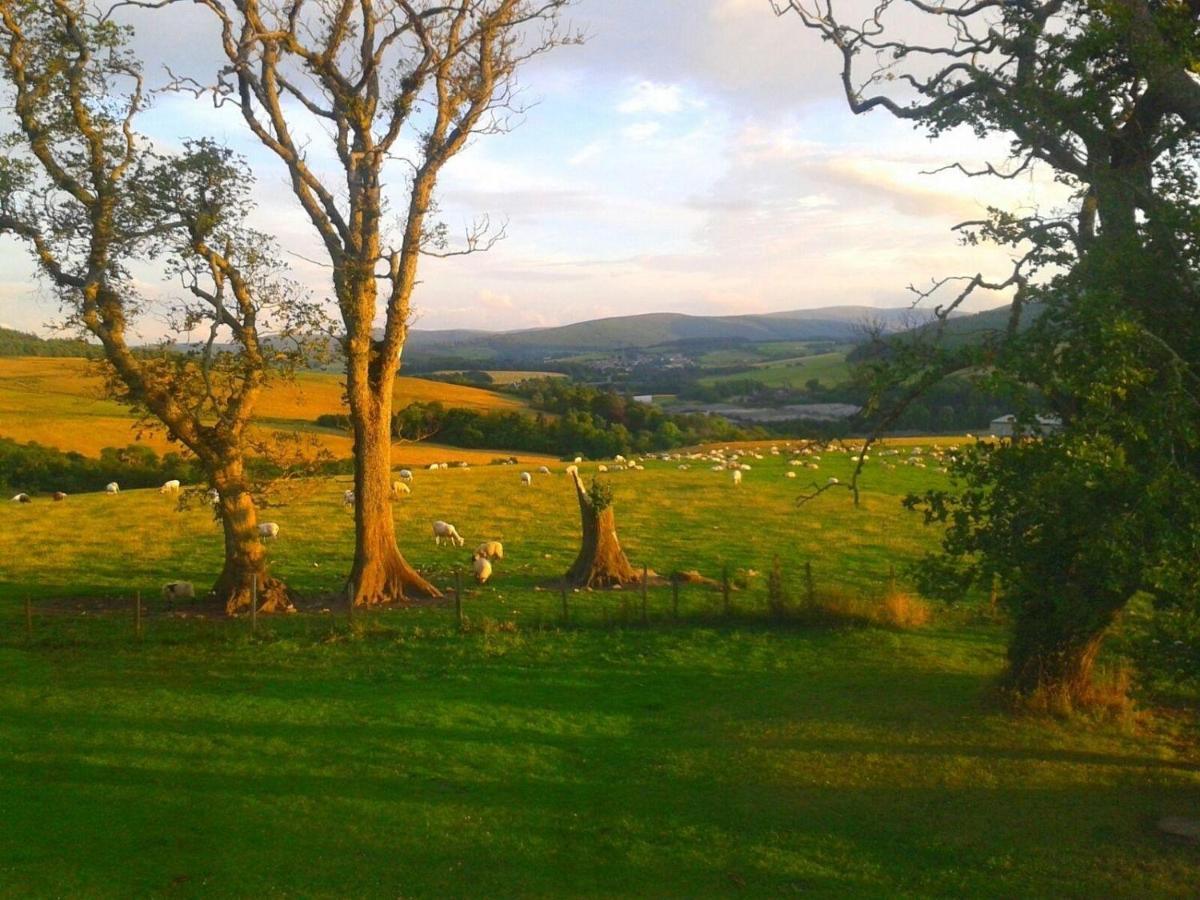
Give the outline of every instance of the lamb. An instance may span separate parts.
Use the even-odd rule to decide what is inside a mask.
[[[169,602],[185,599],[190,600],[195,600],[195,590],[193,584],[187,581],[176,581],[165,584],[162,589],[162,593],[163,599]]]
[[[486,583],[492,574],[492,566],[488,559],[477,556],[473,560],[473,567],[475,580],[481,584]]]
[[[443,539],[447,539],[455,546],[462,547],[466,542],[457,531],[454,525],[440,520],[433,522],[432,527],[435,543],[440,546]]]
[[[522,486],[530,486],[532,483],[532,475],[527,471],[520,473],[520,482]]]
[[[258,523],[258,533],[261,538],[266,539],[274,539],[278,537],[280,530],[278,524],[273,522]]]
[[[732,472],[733,482],[734,485],[740,485],[742,482],[743,474],[740,469],[736,469]]]
[[[32,502],[30,496],[26,493],[22,492],[14,496],[11,501],[16,503],[27,504]]]
[[[344,506],[351,507],[355,506],[355,493],[353,489],[346,489],[343,494],[343,502]]]
[[[399,470],[398,477],[403,481],[409,482],[413,480],[413,475],[412,471],[406,468]]]
[[[493,540],[481,543],[475,550],[473,556],[476,558],[481,558],[501,560],[504,558],[504,551],[501,542]]]
[[[402,481],[397,480],[393,482],[392,489],[393,498],[399,498],[400,496],[412,494],[409,486]]]
[[[160,493],[179,493],[181,486],[181,482],[177,479],[172,479],[165,482],[160,489]]]
[[[114,481],[107,484],[105,490],[106,493],[111,494],[115,494],[119,493],[120,489],[118,483]]]

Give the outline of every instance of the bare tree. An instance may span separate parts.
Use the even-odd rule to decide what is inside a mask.
[[[328,254],[335,298],[344,324],[347,392],[355,449],[356,549],[350,580],[356,605],[371,605],[401,600],[408,592],[438,597],[439,591],[407,563],[398,550],[390,500],[391,416],[395,378],[407,334],[419,260],[425,254],[447,256],[487,249],[501,234],[485,219],[469,230],[463,247],[451,247],[444,228],[433,220],[435,187],[442,167],[476,135],[504,132],[521,113],[515,79],[519,67],[533,56],[579,38],[559,29],[559,16],[570,0],[195,0],[216,15],[228,64],[211,90],[217,104],[235,103],[252,133],[284,163],[292,189]],[[326,181],[308,156],[312,122],[322,127],[341,170],[337,186]],[[387,187],[407,186],[394,233],[385,227]],[[177,79],[176,87],[201,92],[203,87],[188,79]],[[383,319],[382,335],[373,331],[377,319]],[[140,4],[165,7],[173,0]]]
[[[290,354],[262,341],[261,330],[272,316],[284,336],[305,307],[279,278],[267,239],[244,228],[248,172],[229,152],[207,142],[193,143],[179,156],[155,155],[134,128],[145,103],[140,66],[124,47],[128,32],[92,13],[82,0],[0,0],[0,69],[19,127],[8,139],[9,154],[0,161],[0,231],[26,243],[42,274],[57,291],[72,323],[100,340],[115,395],[155,418],[174,439],[194,453],[220,497],[218,509],[225,536],[225,563],[214,590],[230,615],[249,605],[252,582],[256,578],[263,612],[289,609],[288,587],[269,575],[245,463],[246,432],[256,401],[273,368]],[[130,346],[128,331],[149,304],[136,293],[130,265],[157,255],[191,296],[173,307],[172,316],[183,329],[207,325],[211,334],[201,350],[188,354]],[[232,342],[232,349],[218,345],[218,336]]]

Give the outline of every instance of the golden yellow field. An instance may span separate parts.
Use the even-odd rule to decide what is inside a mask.
[[[0,358],[0,436],[22,441],[36,441],[44,445],[96,457],[104,447],[124,447],[138,440],[159,452],[178,450],[158,428],[139,435],[134,416],[122,404],[105,398],[101,371],[96,363],[82,359],[30,358]],[[301,431],[311,435],[337,456],[349,456],[351,442],[347,435],[314,426],[317,415],[344,411],[342,376],[333,373],[304,372],[292,381],[278,381],[268,389],[258,407],[259,431]],[[396,410],[415,402],[440,402],[448,406],[483,410],[525,408],[519,399],[475,388],[402,377],[397,379],[395,395]],[[498,454],[495,450],[473,451],[424,443],[396,445],[395,462],[419,465],[450,459],[461,459],[473,463],[486,462]]]

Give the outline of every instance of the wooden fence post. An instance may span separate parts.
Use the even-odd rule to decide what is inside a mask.
[[[135,637],[139,642],[142,638],[142,608],[140,590],[135,592]]]
[[[455,568],[455,610],[457,626],[461,632],[463,629],[462,592],[462,571],[461,566]]]
[[[643,568],[641,590],[641,605],[642,625],[648,624],[648,600],[647,596],[648,588],[648,566],[644,564]]]
[[[257,627],[257,576],[255,573],[252,577],[251,612],[251,627],[252,635],[256,635]]]

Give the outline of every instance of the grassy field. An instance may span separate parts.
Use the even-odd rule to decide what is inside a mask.
[[[504,386],[531,379],[550,378],[567,378],[565,374],[556,372],[521,370],[485,370],[487,375],[491,377],[495,385]],[[442,375],[465,374],[465,370],[443,370],[432,374]]]
[[[816,379],[827,387],[846,381],[849,375],[844,351],[831,352],[783,359],[757,364],[744,371],[728,375],[701,378],[700,383],[705,384],[741,380],[754,380],[772,387],[785,387],[802,388],[809,379]]]
[[[134,418],[122,404],[106,399],[98,368],[86,360],[66,358],[9,358],[0,358],[0,436],[96,456],[103,447],[124,447],[139,439]],[[347,434],[314,426],[317,415],[344,411],[342,376],[321,372],[302,372],[292,381],[278,381],[265,392],[257,410],[260,431],[302,431],[315,437],[320,443],[340,457],[349,456],[351,441]],[[447,405],[481,410],[525,408],[519,398],[469,387],[433,382],[424,379],[398,377],[395,393],[396,410],[414,402],[439,401]],[[489,461],[497,453],[442,448],[433,444],[397,445],[396,463],[422,464],[449,459],[461,459],[475,463]],[[165,433],[157,429],[141,434],[140,441],[160,452],[180,449],[167,441]]]
[[[812,561],[818,592],[877,599],[891,568],[937,542],[898,502],[905,492],[942,479],[934,470],[869,468],[862,508],[837,491],[798,509],[792,503],[807,479],[849,475],[846,456],[826,453],[821,470],[785,480],[786,457],[763,456],[735,489],[728,474],[660,462],[612,475],[621,540],[636,564],[717,574],[725,564],[750,586],[733,594],[733,617],[723,618],[719,593],[695,586],[682,591],[680,623],[669,618],[670,591],[651,589],[645,626],[635,592],[572,593],[570,627],[560,628],[558,591],[538,590],[565,570],[576,549],[578,518],[573,493],[561,471],[520,488],[516,466],[421,472],[395,513],[407,555],[444,586],[467,552],[434,546],[427,532],[433,517],[453,521],[469,542],[500,538],[507,549],[491,584],[464,592],[469,629],[459,634],[448,606],[381,611],[347,620],[320,598],[339,592],[352,552],[350,514],[340,504],[341,481],[319,481],[267,516],[281,524],[272,568],[308,597],[313,611],[262,622],[254,638],[247,622],[177,617],[151,598],[143,641],[134,641],[128,599],[178,577],[206,583],[219,566],[219,531],[204,510],[180,511],[156,492],[72,496],[66,503],[0,507],[0,875],[2,896],[915,896],[1188,896],[1200,881],[1200,848],[1166,843],[1153,829],[1158,816],[1195,814],[1200,804],[1200,757],[1192,718],[1166,715],[1117,725],[1005,717],[988,700],[1002,658],[1002,628],[946,614],[922,630],[808,629],[766,621],[761,576],[778,553],[796,595],[803,562]],[[34,639],[24,638],[23,599],[35,607]]]

